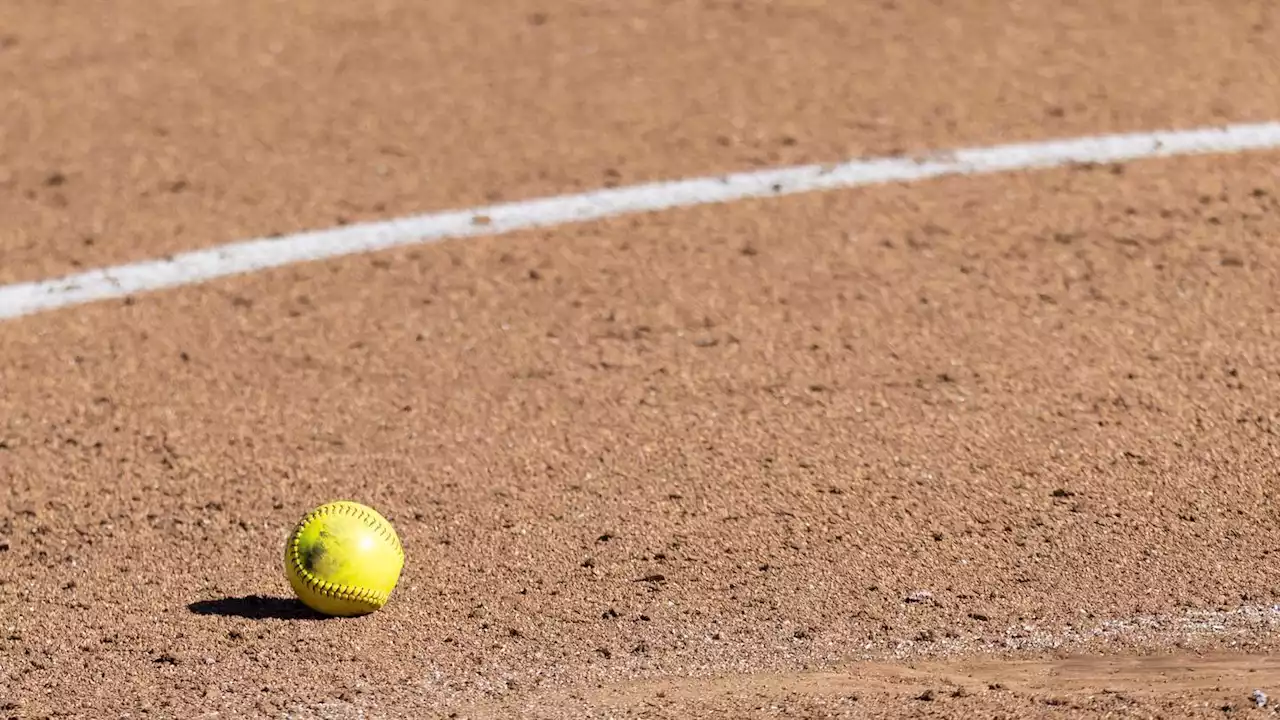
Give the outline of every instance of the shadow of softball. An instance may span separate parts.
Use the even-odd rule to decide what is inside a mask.
[[[193,602],[187,606],[195,614],[254,619],[322,620],[328,617],[312,610],[296,599],[256,595],[239,596]]]

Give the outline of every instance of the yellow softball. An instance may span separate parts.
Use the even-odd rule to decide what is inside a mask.
[[[314,611],[333,616],[356,616],[374,612],[386,604],[399,579],[404,563],[404,551],[394,528],[381,514],[366,505],[349,501],[325,503],[306,514],[291,533],[285,545],[285,574],[299,599]]]

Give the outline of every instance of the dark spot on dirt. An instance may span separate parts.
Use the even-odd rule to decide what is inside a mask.
[[[923,701],[932,701],[936,698],[936,694],[932,689],[928,689],[923,692],[919,695],[915,697],[916,700]]]
[[[1062,488],[1058,488],[1051,492],[1051,497],[1058,498],[1066,498],[1074,496],[1075,493],[1071,491]]]

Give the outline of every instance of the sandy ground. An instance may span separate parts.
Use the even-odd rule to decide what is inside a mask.
[[[316,263],[14,320],[0,325],[0,717],[326,718],[517,717],[1212,717],[1272,713],[1255,707],[1254,689],[1280,696],[1275,572],[1280,339],[1275,319],[1280,272],[1280,152],[963,178],[690,209]],[[1280,58],[1267,51],[1274,10],[1196,3],[1075,4],[1050,11],[1023,3],[948,14],[928,3],[625,3],[617,6],[441,3],[173,5],[129,0],[111,9],[21,1],[0,6],[0,83],[18,98],[0,131],[0,282],[40,278],[89,266],[352,219],[760,165],[1006,140],[1280,117]],[[371,503],[395,523],[409,556],[403,581],[385,610],[357,620],[319,620],[293,601],[279,564],[285,534],[304,511],[337,497]]]
[[[1280,100],[1280,64],[1273,50],[1280,12],[1268,2],[1074,2],[1050,11],[1037,2],[973,3],[963,10],[920,1],[732,0],[567,0],[298,2],[247,0],[212,2],[6,0],[0,7],[0,84],[6,91],[0,150],[0,282],[37,279],[111,263],[244,239],[414,212],[764,166],[1062,136],[1274,119]]]

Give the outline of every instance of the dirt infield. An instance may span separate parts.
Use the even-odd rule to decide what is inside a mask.
[[[298,3],[227,0],[211,4],[129,0],[68,6],[44,0],[6,0],[0,7],[0,83],[9,93],[0,130],[0,283],[32,279],[241,239],[427,210],[737,169],[1048,137],[1274,119],[1280,100],[1280,76],[1272,47],[1277,13],[1267,2],[1083,2],[1048,13],[1035,3],[981,4],[959,13],[930,2],[791,0],[720,2],[633,0],[603,4],[591,0],[471,2],[459,0]]]
[[[1276,520],[1280,254],[1280,151],[945,179],[693,208],[312,263],[17,319],[0,327],[0,718],[847,717],[1205,717],[1257,713],[1254,689],[1280,696]],[[1026,3],[951,15],[928,3],[571,3],[501,3],[166,4],[129,0],[112,9],[14,1],[0,6],[0,83],[18,98],[0,133],[0,284],[347,220],[683,175],[1003,140],[1280,118],[1280,58],[1266,49],[1280,19],[1264,4],[1079,3],[1049,11]],[[279,565],[289,526],[310,507],[338,497],[370,503],[396,524],[409,558],[402,582],[386,609],[361,619],[317,619],[294,602]]]

